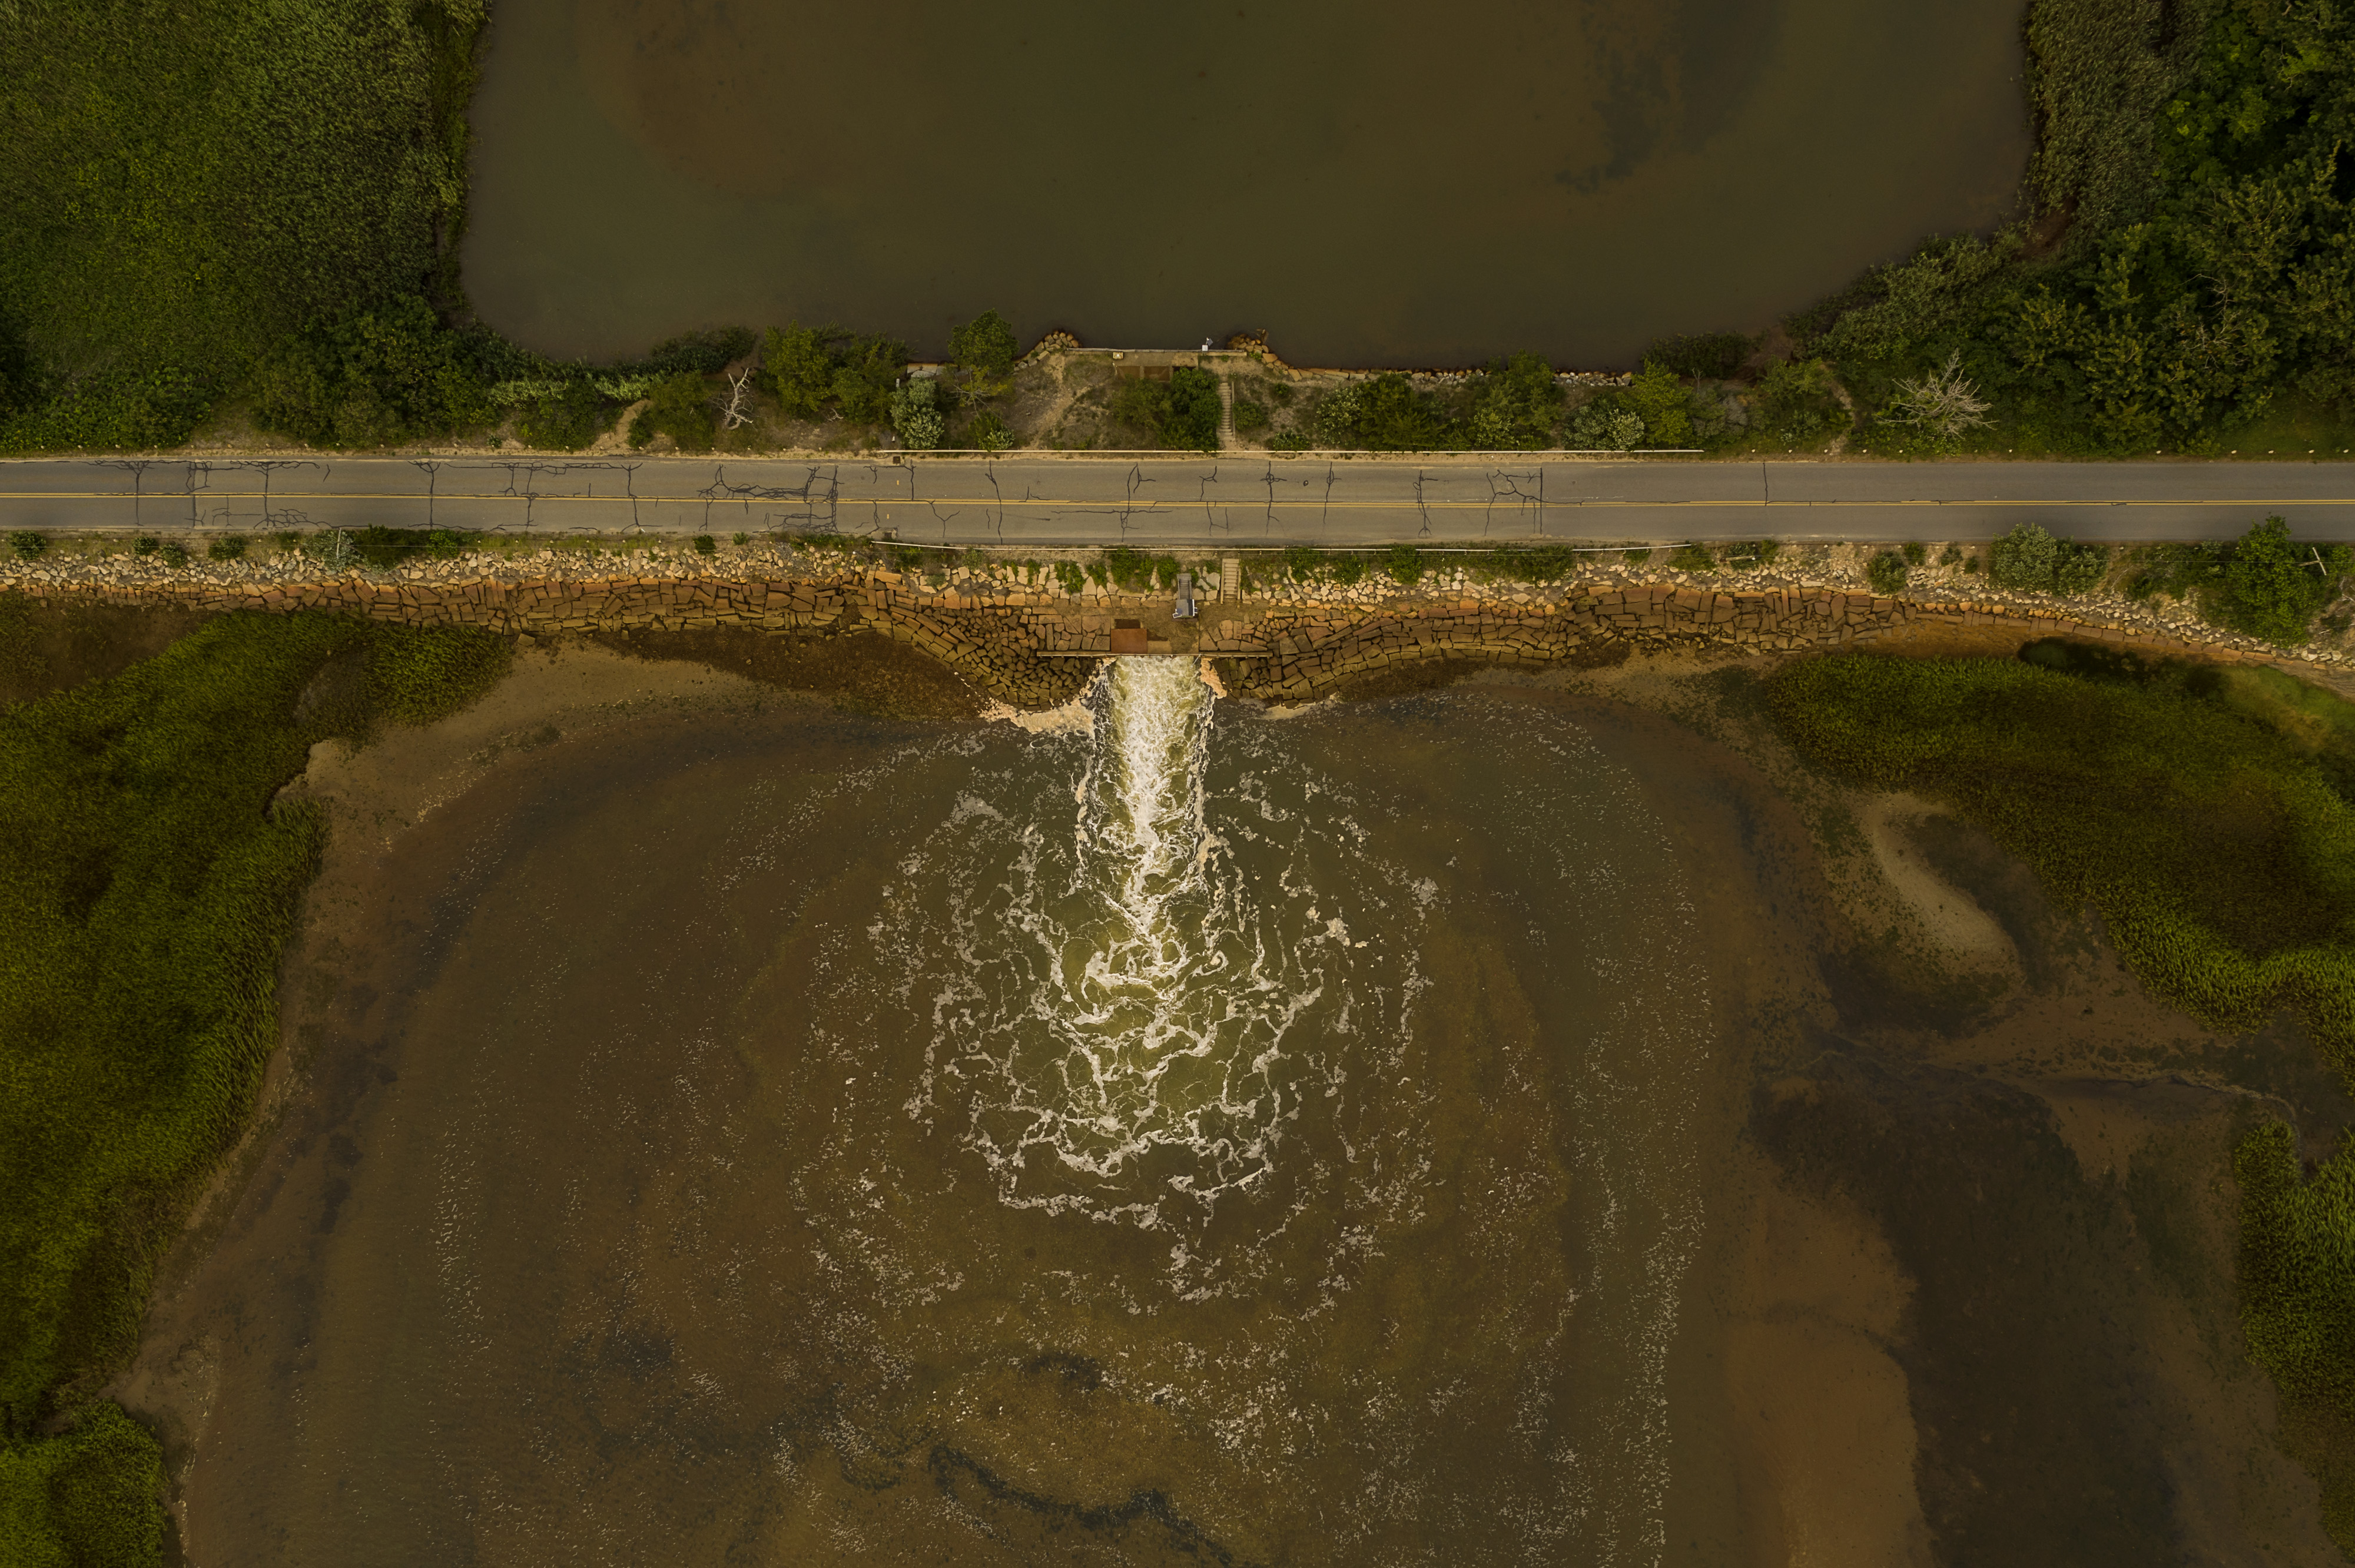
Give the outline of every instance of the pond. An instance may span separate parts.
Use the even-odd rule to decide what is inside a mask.
[[[940,353],[951,323],[996,307],[1027,340],[1059,325],[1092,343],[1174,348],[1259,328],[1296,365],[1456,365],[1525,347],[1580,368],[1627,367],[1660,334],[1764,327],[1931,233],[1993,226],[2010,212],[2028,152],[2017,0],[1890,6],[1861,0],[1466,0],[1452,6],[1316,0],[1127,8],[1041,0],[1016,8],[679,3],[676,0],[502,0],[476,100],[465,284],[484,317],[534,348],[559,356],[623,357],[689,326],[834,320]]]

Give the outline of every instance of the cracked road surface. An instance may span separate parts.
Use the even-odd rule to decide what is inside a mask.
[[[1545,539],[1610,544],[1770,537],[1790,539],[1972,539],[2030,520],[2073,538],[2144,540],[2227,537],[2277,513],[2307,538],[2355,539],[2355,465],[2333,463],[1744,463],[1572,459],[1265,458],[1231,453],[1121,459],[1018,453],[1005,457],[881,457],[831,461],[666,457],[140,459],[0,461],[0,517],[7,528],[264,531],[336,527],[449,527],[523,535],[826,531],[935,545],[1327,547]]]

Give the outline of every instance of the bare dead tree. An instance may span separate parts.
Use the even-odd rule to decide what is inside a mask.
[[[742,371],[728,373],[730,390],[725,400],[719,404],[723,430],[733,430],[750,423],[751,419],[751,396],[753,370],[749,368]]]
[[[1961,372],[1958,348],[1937,371],[1918,379],[1899,379],[1891,421],[1921,425],[1943,439],[1987,424],[1988,402],[1977,396],[1976,388]]]

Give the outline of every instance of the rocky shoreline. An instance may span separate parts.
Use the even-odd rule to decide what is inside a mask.
[[[327,571],[298,549],[255,560],[162,566],[120,553],[20,561],[0,569],[0,586],[42,601],[172,607],[200,612],[325,610],[404,624],[470,624],[520,637],[739,627],[815,636],[868,630],[915,646],[1016,708],[1052,707],[1070,699],[1097,659],[1119,653],[1179,653],[1223,661],[1229,690],[1271,700],[1303,700],[1369,675],[1438,657],[1533,664],[1647,653],[1746,656],[1868,645],[1911,628],[2018,639],[2067,635],[2166,656],[2271,664],[2304,678],[2344,688],[2349,659],[2335,648],[2298,656],[2129,603],[1996,593],[1978,583],[1930,584],[1921,595],[1879,596],[1838,581],[1840,561],[1810,561],[1834,581],[1755,572],[1595,571],[1574,582],[1478,581],[1464,566],[1442,567],[1411,588],[1379,578],[1349,586],[1288,582],[1251,585],[1234,560],[1203,591],[1197,618],[1175,619],[1172,592],[1128,592],[1098,581],[1064,592],[1050,565],[968,557],[932,573],[893,571],[831,552],[766,542],[705,557],[687,550],[472,552],[385,571]]]

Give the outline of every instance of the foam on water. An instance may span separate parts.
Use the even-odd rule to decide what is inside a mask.
[[[1223,1196],[1255,1187],[1269,1172],[1305,1087],[1284,1045],[1291,1026],[1325,994],[1332,955],[1346,949],[1346,929],[1337,921],[1300,940],[1284,933],[1286,906],[1311,899],[1305,886],[1250,889],[1207,816],[1205,783],[1213,696],[1191,660],[1128,658],[1110,662],[1085,699],[1094,721],[1073,794],[1078,808],[1069,856],[1050,855],[1043,826],[1022,824],[1010,881],[983,891],[990,910],[958,946],[963,974],[943,993],[930,1073],[908,1108],[918,1116],[939,1112],[949,1083],[966,1088],[964,1143],[981,1156],[1006,1203],[1155,1227],[1177,1222],[1181,1209],[1207,1215]]]
[[[1018,1297],[1039,1343],[1096,1359],[1110,1387],[1185,1418],[1233,1467],[1314,1489],[1327,1465],[1426,1475],[1513,1499],[1509,1534],[1597,1563],[1657,1563],[1666,1544],[1668,1354],[1700,1217],[1687,1130],[1706,1038],[1688,1003],[1706,983],[1685,937],[1693,915],[1660,827],[1633,781],[1573,725],[1461,699],[1396,710],[1318,709],[1283,725],[1219,718],[1190,660],[1113,660],[1082,699],[1090,723],[979,743],[942,814],[914,824],[857,953],[837,948],[842,976],[814,997],[810,1040],[842,1077],[840,1120],[802,1157],[825,1268],[858,1266],[832,1319],[856,1340],[877,1312],[908,1328],[933,1312],[958,1355],[994,1342],[996,1303]],[[1338,1554],[1429,1523],[1426,1499],[1368,1492],[1327,1521]],[[910,1075],[876,1083],[902,1134],[869,1147],[855,1113],[883,1041],[922,1051]],[[1510,1424],[1511,1475],[1455,1471],[1453,1455],[1500,1421]],[[1368,1359],[1428,1333],[1434,1360],[1379,1371]],[[1011,1270],[961,1251],[984,1233],[1024,1239]],[[955,1317],[969,1271],[996,1273],[987,1285]],[[974,1216],[975,1174],[1002,1220]],[[1358,1460],[1327,1446],[1344,1429]]]

